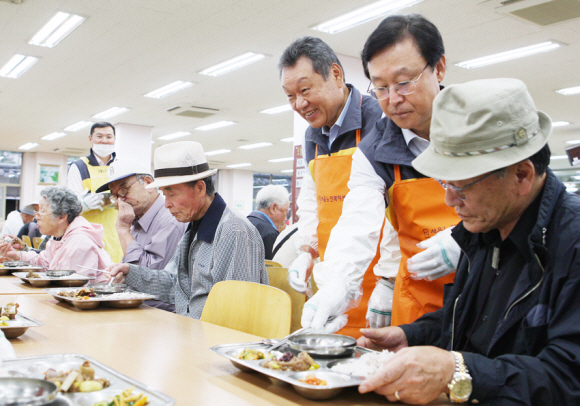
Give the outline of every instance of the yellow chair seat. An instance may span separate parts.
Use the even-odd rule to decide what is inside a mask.
[[[290,297],[292,304],[292,320],[291,331],[293,332],[301,328],[301,320],[303,308],[306,300],[306,295],[298,292],[291,287],[287,277],[288,271],[286,268],[278,267],[267,267],[268,276],[270,285],[280,289],[287,293]]]

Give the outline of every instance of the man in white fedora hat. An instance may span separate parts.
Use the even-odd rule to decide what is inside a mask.
[[[454,284],[447,287],[443,308],[423,316],[411,324],[380,329],[363,330],[358,344],[376,349],[390,349],[397,352],[378,373],[361,384],[360,392],[377,391],[390,400],[416,404],[428,403],[444,392],[449,394],[451,401],[508,405],[534,405],[577,404],[580,394],[580,217],[580,198],[567,192],[565,187],[549,168],[550,150],[547,143],[552,127],[550,118],[536,108],[523,82],[516,79],[485,79],[447,87],[434,99],[430,146],[411,163],[416,170],[439,181],[444,190],[446,204],[454,208],[461,220],[451,233],[461,248]]]
[[[169,210],[164,207],[165,199],[156,189],[146,188],[154,181],[151,174],[150,163],[136,160],[119,158],[110,165],[108,172],[109,181],[97,189],[95,193],[111,192],[111,201],[117,205],[118,213],[116,227],[123,252],[123,263],[135,264],[155,270],[163,269],[168,264],[176,249],[187,227],[185,223],[180,222],[172,216]],[[171,311],[175,310],[174,305],[159,301],[146,301],[147,305]]]
[[[199,319],[209,292],[215,283],[226,280],[238,280],[269,284],[264,259],[264,246],[259,233],[249,221],[230,210],[220,195],[216,193],[212,177],[218,170],[210,169],[201,144],[193,141],[185,141],[163,145],[156,150],[154,159],[155,169],[154,173],[155,181],[146,188],[159,188],[165,196],[165,206],[178,221],[188,224],[187,230],[180,242],[176,252],[164,270],[156,271],[139,265],[119,264],[107,268],[117,282],[125,282],[136,290],[156,295],[161,301],[175,303],[176,313]]]

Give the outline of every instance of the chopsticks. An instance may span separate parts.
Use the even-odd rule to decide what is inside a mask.
[[[77,266],[88,269],[93,270],[99,272],[110,274],[112,274],[109,271],[103,270],[98,269],[85,266],[81,265],[77,265]]]

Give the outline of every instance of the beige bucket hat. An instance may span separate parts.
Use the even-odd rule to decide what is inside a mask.
[[[190,182],[208,177],[216,173],[218,169],[210,169],[202,146],[200,143],[192,141],[182,141],[163,145],[155,150],[154,159],[154,181],[145,188],[154,188]]]
[[[447,87],[438,94],[434,100],[430,131],[430,146],[412,162],[413,167],[421,173],[432,178],[450,181],[469,179],[517,163],[530,157],[540,150],[547,142],[552,130],[552,123],[549,115],[537,110],[525,84],[517,79],[502,78],[477,80]]]
[[[145,162],[127,158],[128,159],[118,158],[109,166],[107,174],[109,181],[101,186],[95,191],[98,193],[108,191],[110,190],[110,184],[116,181],[138,174],[147,175],[151,175],[152,171],[150,167],[150,162]]]

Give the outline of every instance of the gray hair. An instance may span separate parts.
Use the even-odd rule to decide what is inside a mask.
[[[334,63],[338,64],[344,75],[344,70],[337,56],[330,46],[320,39],[315,37],[307,36],[296,40],[289,46],[285,50],[278,63],[278,68],[281,75],[284,68],[289,68],[295,66],[298,61],[301,57],[307,57],[311,62],[315,72],[323,76],[327,81],[331,67]]]
[[[258,209],[267,209],[274,203],[281,207],[289,203],[289,194],[286,188],[282,186],[278,185],[267,185],[261,189],[258,193],[256,197],[256,203]]]
[[[65,187],[56,186],[54,187],[50,187],[41,191],[40,195],[48,201],[53,215],[59,217],[67,214],[67,220],[69,224],[81,213],[82,207],[78,197],[69,189]]]

